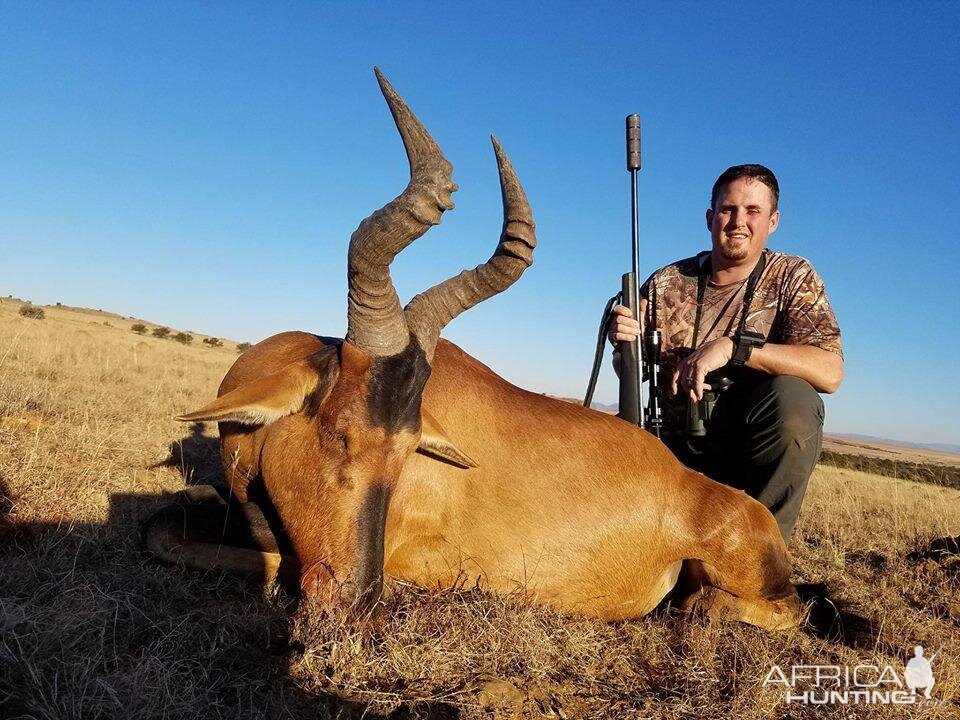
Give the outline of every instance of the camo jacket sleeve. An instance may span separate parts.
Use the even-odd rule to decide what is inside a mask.
[[[784,276],[780,299],[783,322],[780,331],[781,337],[780,341],[786,344],[799,344],[815,346],[843,356],[840,328],[826,293],[823,280],[809,262],[804,258],[789,256],[791,266]]]

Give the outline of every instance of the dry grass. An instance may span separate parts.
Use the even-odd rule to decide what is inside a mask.
[[[820,464],[862,471],[869,473],[947,487],[960,490],[960,466],[936,463],[876,457],[824,450],[820,458]]]
[[[74,309],[48,307],[44,322],[21,317],[17,302],[3,299],[0,313],[0,718],[97,718],[550,717],[721,718],[888,717],[943,718],[960,716],[960,563],[955,555],[923,552],[932,539],[960,535],[960,491],[837,468],[817,469],[793,544],[797,582],[824,587],[814,605],[812,626],[776,635],[745,626],[686,619],[667,609],[637,621],[609,624],[566,617],[532,606],[521,597],[497,598],[477,592],[434,593],[401,586],[375,621],[350,625],[337,615],[292,620],[293,601],[281,588],[262,591],[230,576],[157,566],[139,552],[138,524],[188,482],[219,482],[214,436],[176,424],[171,416],[209,398],[237,353],[233,347],[186,346],[130,332],[130,321]],[[836,706],[815,709],[785,704],[781,690],[761,686],[772,664],[891,663],[899,671],[914,643],[938,650],[936,705],[915,708]]]

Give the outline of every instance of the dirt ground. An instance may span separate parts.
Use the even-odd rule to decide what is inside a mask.
[[[20,303],[4,297],[0,312],[0,718],[641,718],[959,718],[960,714],[960,561],[955,540],[960,534],[960,491],[833,467],[817,468],[791,548],[797,582],[811,609],[808,622],[798,629],[774,634],[741,624],[724,624],[662,608],[645,618],[610,624],[561,615],[530,604],[525,598],[401,587],[375,623],[350,623],[335,615],[298,617],[295,597],[282,587],[262,588],[226,574],[158,565],[140,551],[140,523],[188,484],[222,483],[214,426],[182,426],[172,416],[212,398],[224,372],[238,355],[235,346],[186,345],[131,332],[133,320],[94,311],[48,307],[43,321],[19,316]],[[890,666],[899,677],[918,643],[932,656],[936,681],[931,700],[912,705],[787,703],[785,686],[764,682],[775,666],[788,673],[792,666]]]

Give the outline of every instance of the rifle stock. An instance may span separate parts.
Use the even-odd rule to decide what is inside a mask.
[[[641,382],[639,340],[628,342],[620,342],[620,349],[619,417],[642,427],[643,414],[640,394]],[[622,303],[631,310],[636,319],[638,316],[639,306],[638,291],[636,277],[632,271],[622,275]]]

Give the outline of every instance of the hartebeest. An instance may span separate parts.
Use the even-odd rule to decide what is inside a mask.
[[[303,597],[320,603],[372,601],[381,595],[383,574],[433,588],[469,583],[501,592],[524,588],[541,602],[610,620],[642,615],[654,608],[683,577],[696,583],[695,602],[714,614],[777,629],[797,623],[800,609],[787,552],[773,517],[761,504],[682,466],[659,440],[618,418],[515,387],[452,344],[438,339],[441,329],[456,315],[510,286],[532,262],[534,224],[526,196],[506,156],[494,138],[505,214],[498,249],[486,263],[440,283],[401,307],[388,270],[393,257],[453,208],[451,167],[430,135],[378,71],[377,76],[409,156],[411,180],[401,195],[363,221],[350,240],[348,266],[348,331],[342,342],[302,332],[281,333],[252,347],[237,360],[222,382],[217,400],[180,420],[219,422],[221,456],[235,499],[245,504],[253,483],[262,483],[284,526],[298,561]],[[203,545],[210,529],[188,514],[186,525],[154,522],[146,540],[156,555],[200,565],[277,567],[276,553]]]

